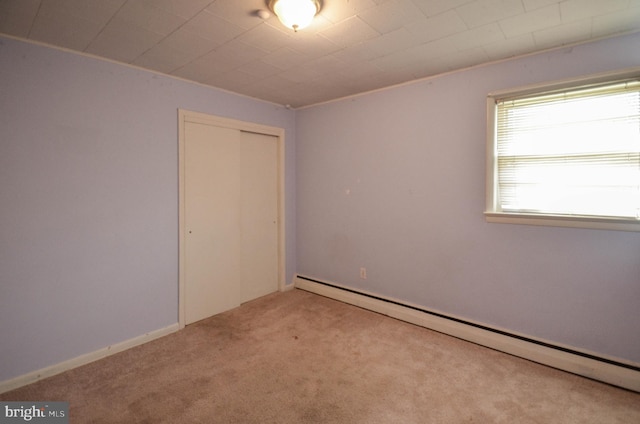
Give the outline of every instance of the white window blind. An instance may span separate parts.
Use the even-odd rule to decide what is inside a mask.
[[[563,90],[556,92],[512,98],[496,99],[495,162],[494,189],[495,211],[547,215],[611,217],[640,220],[640,80],[631,80]]]

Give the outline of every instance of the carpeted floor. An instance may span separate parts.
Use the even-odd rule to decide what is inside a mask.
[[[69,401],[71,423],[420,423],[578,423],[583,424],[640,423],[640,394],[617,388],[553,369],[300,290],[276,293],[192,325],[177,333],[16,390],[0,395],[0,400]]]

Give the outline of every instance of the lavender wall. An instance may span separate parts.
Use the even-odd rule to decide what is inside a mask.
[[[483,215],[485,204],[485,98],[491,91],[640,65],[640,33],[475,68],[297,111],[297,273],[410,302],[434,310],[597,353],[640,363],[640,341],[637,324],[640,319],[640,233],[485,223]],[[367,280],[360,280],[359,267],[367,267]]]
[[[178,319],[178,152],[177,108],[181,108],[286,128],[286,181],[287,283],[295,272],[295,113],[278,106],[120,65],[5,38],[0,39],[0,382],[176,323]]]

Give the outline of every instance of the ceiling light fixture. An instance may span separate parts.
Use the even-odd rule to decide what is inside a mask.
[[[312,21],[314,17],[320,10],[321,6],[319,0],[269,0],[269,7],[277,16],[283,25],[297,32],[300,29],[307,27]]]

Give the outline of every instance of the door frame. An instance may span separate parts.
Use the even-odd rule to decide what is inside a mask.
[[[182,109],[178,109],[178,126],[179,134],[178,138],[179,192],[179,253],[178,316],[179,328],[184,328],[186,324],[185,297],[186,274],[185,269],[185,258],[186,234],[185,227],[186,223],[185,184],[185,129],[186,123],[194,123],[234,129],[273,136],[277,137],[277,228],[278,244],[277,248],[278,258],[278,290],[282,292],[285,288],[285,272],[286,268],[285,257],[285,185],[284,170],[285,144],[284,129],[260,124],[223,117]]]

